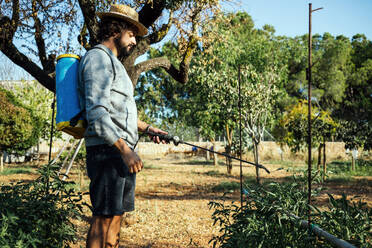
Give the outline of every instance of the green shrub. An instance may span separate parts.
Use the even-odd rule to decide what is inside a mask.
[[[341,237],[346,241],[358,247],[372,247],[371,241],[372,237],[372,209],[368,209],[365,203],[361,202],[360,200],[356,202],[349,201],[344,193],[340,199],[336,199],[331,195],[329,195],[329,205],[330,211],[326,211],[321,213],[322,226],[323,228],[337,237]]]
[[[329,164],[328,165],[328,172],[333,176],[331,177],[338,176],[350,176],[348,177],[355,176],[368,176],[372,174],[372,161],[368,160],[361,159],[357,159],[356,161],[355,159],[355,169],[353,172],[351,169],[351,162],[349,161],[334,161]]]
[[[0,151],[6,151],[9,153],[13,153],[22,154],[37,143],[41,134],[39,122],[40,122],[33,111],[17,100],[13,93],[2,88],[0,88]]]
[[[80,202],[82,198],[81,194],[76,193],[70,186],[73,183],[64,182],[59,179],[57,175],[58,167],[42,166],[39,171],[41,175],[35,181],[27,182],[19,182],[12,185],[0,185],[0,247],[39,247],[48,248],[69,247],[69,243],[76,241],[76,227],[71,221],[72,218],[79,218],[82,205]]]
[[[293,215],[299,216],[302,220],[307,220],[307,213],[308,209],[306,188],[303,180],[294,180],[293,182],[287,183],[271,183],[264,186],[254,185],[245,187],[246,196],[242,207],[234,204],[227,204],[224,202],[210,202],[209,206],[215,210],[212,216],[215,225],[220,225],[220,234],[213,237],[210,241],[214,247],[234,248],[241,247],[333,247],[328,243],[321,239],[316,239],[314,235],[309,236],[308,230],[300,226],[299,221],[294,218]],[[370,234],[371,232],[371,210],[368,210],[364,205],[353,204],[346,200],[346,197],[340,200],[335,200],[330,196],[330,212],[321,212],[313,207],[312,221],[318,225],[324,230],[359,247],[372,247],[366,240],[371,240]]]

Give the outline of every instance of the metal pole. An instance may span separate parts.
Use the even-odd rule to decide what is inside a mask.
[[[51,162],[51,164],[54,164],[62,154],[66,147],[71,137],[70,135],[67,140],[65,142],[62,147],[59,151],[57,155]]]
[[[333,235],[325,231],[321,228],[315,225],[311,225],[311,228],[314,233],[320,238],[323,238],[333,245],[333,246],[341,248],[357,248],[344,240],[340,239]],[[304,228],[308,228],[309,224],[307,221],[303,220],[302,220],[297,216],[293,214],[289,214],[290,216],[294,218],[298,221],[300,221],[300,226]]]
[[[239,100],[238,104],[239,108],[239,129],[240,147],[240,184],[241,208],[243,207],[243,178],[242,163],[241,158],[242,160],[242,124],[241,105],[241,69],[239,64],[238,72],[238,76],[239,94]]]
[[[311,231],[311,207],[310,209],[311,201],[311,194],[312,190],[311,187],[311,176],[312,164],[311,157],[312,159],[311,150],[311,97],[311,67],[312,62],[311,58],[312,52],[312,37],[311,33],[312,23],[311,24],[312,5],[313,4],[309,3],[309,25],[308,46],[308,224],[309,234]]]
[[[70,162],[62,179],[63,182],[67,177],[74,161],[79,151],[84,140],[85,139],[81,139],[79,142],[77,147],[72,157]]]
[[[312,123],[311,118],[311,94],[312,72],[312,32],[312,13],[323,8],[317,8],[319,9],[312,10],[312,3],[309,3],[309,24],[308,47],[308,222],[309,234],[311,231],[311,207],[310,209],[311,201],[311,197],[312,187],[311,189],[312,178],[311,174],[312,168],[312,153],[311,149],[312,145],[312,132],[311,127]]]
[[[51,160],[52,144],[53,139],[54,123],[55,106],[55,100],[56,102],[55,94],[54,97],[53,102],[51,106],[52,110],[51,127],[50,138],[49,153],[49,157],[48,162],[49,164]]]

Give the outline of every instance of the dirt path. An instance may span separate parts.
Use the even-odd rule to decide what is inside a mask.
[[[239,164],[235,163],[232,176],[226,175],[226,166],[214,166],[210,163],[206,164],[204,158],[184,158],[178,155],[168,155],[167,157],[149,158],[143,158],[146,168],[137,175],[136,202],[136,209],[133,213],[133,217],[136,221],[131,225],[122,225],[120,244],[122,248],[197,247],[210,247],[209,240],[218,233],[219,228],[213,225],[211,217],[213,210],[209,210],[208,203],[214,200],[219,200],[224,193],[217,188],[225,183],[239,182]],[[326,192],[339,195],[343,192],[353,195],[360,195],[372,208],[372,177],[365,177],[348,185],[338,184],[334,182],[327,184],[327,188],[317,200],[319,204],[326,204]],[[71,246],[74,248],[85,247],[85,239],[88,228],[90,212],[87,208],[84,213],[85,217],[81,220],[74,220],[78,227],[78,243]],[[273,173],[269,174],[262,171],[262,175],[267,181],[284,179],[294,173],[284,169],[279,171],[280,165],[264,164]],[[16,181],[20,179],[32,180],[36,176],[32,174],[19,174],[4,176],[0,176],[0,181]],[[239,190],[228,192],[229,200],[239,202],[240,197]],[[247,177],[254,178],[255,169],[251,167],[243,167],[243,174]],[[83,190],[87,191],[89,180],[85,180]],[[71,177],[76,178],[77,174],[73,170]],[[88,195],[84,200],[89,203]]]

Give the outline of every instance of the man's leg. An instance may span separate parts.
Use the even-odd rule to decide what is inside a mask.
[[[114,216],[113,215],[112,220],[107,231],[106,239],[105,248],[118,248],[119,246],[120,234],[121,222],[122,216],[120,215],[118,216]]]
[[[93,215],[92,220],[88,234],[86,247],[89,248],[103,248],[106,242],[107,234],[110,225],[112,221],[113,217],[99,216],[94,216]]]

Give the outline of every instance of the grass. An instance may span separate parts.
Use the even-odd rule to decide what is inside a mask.
[[[146,169],[161,170],[162,168],[162,167],[151,164],[144,163],[144,168]]]
[[[213,191],[224,192],[229,192],[231,193],[235,191],[240,189],[240,183],[236,182],[228,182],[224,181],[226,182],[222,182],[212,188]]]
[[[22,174],[32,174],[34,173],[34,169],[30,168],[26,168],[23,167],[19,168],[5,168],[3,172],[0,172],[0,175],[5,175]]]
[[[196,160],[195,159],[185,162],[180,162],[176,164],[192,165],[213,165],[213,161],[206,161],[205,159],[201,160]]]
[[[138,222],[122,229],[120,245],[124,247],[151,247],[155,248],[166,247],[212,247],[208,242],[213,236],[218,234],[219,229],[212,225],[211,211],[208,207],[208,202],[213,199],[219,199],[223,193],[227,193],[227,199],[233,201],[239,201],[240,197],[239,168],[235,162],[232,175],[227,175],[225,165],[215,166],[211,163],[207,164],[204,158],[193,157],[190,161],[184,158],[177,160],[173,158],[166,158],[158,156],[161,158],[151,158],[143,160],[144,166],[148,171],[144,170],[138,174],[136,189],[136,209],[132,214]],[[370,192],[372,180],[368,178],[354,178],[350,176],[346,178],[335,174],[330,174],[329,181],[335,180],[335,183],[326,184],[327,193],[332,191],[337,192],[342,191],[354,195],[360,195],[371,204]],[[296,169],[301,168],[305,173],[307,167],[303,162],[279,161],[272,161],[266,163],[269,170],[274,172],[277,167],[285,167],[282,171],[270,174],[262,173],[262,184],[265,185],[273,181],[283,182],[292,180],[293,176],[286,172],[287,169]],[[85,247],[85,238],[88,230],[91,213],[88,207],[84,207],[84,218],[77,220],[79,232],[77,244],[73,244],[71,248]],[[244,189],[247,185],[255,184],[255,169],[251,167],[243,167],[244,173]],[[68,179],[77,182],[70,187],[78,187],[79,182],[77,166],[73,166]],[[36,165],[17,165],[8,168],[22,168],[36,175]],[[0,181],[8,182],[23,178],[23,175],[17,175],[13,177],[3,176]],[[84,193],[88,190],[89,180],[84,177],[83,189]],[[84,195],[84,202],[90,205],[89,195]],[[26,175],[31,180],[33,175]],[[328,204],[325,200],[321,204]],[[344,179],[351,183],[345,183]]]
[[[212,188],[213,191],[222,192],[227,192],[231,193],[235,191],[239,191],[240,189],[240,182],[232,181],[226,182],[228,181],[223,181]],[[256,182],[256,180],[254,176],[245,176],[243,184],[243,186],[249,184],[255,184]]]
[[[299,163],[297,162],[285,160],[269,160],[271,161],[266,162],[270,164],[274,164],[281,165],[283,167],[291,167]]]
[[[372,174],[372,161],[362,160],[357,160],[355,163],[355,169],[353,172],[351,169],[351,162],[347,161],[334,161],[331,163],[327,165],[327,171],[333,176],[343,177],[346,178],[354,176],[371,176]]]

